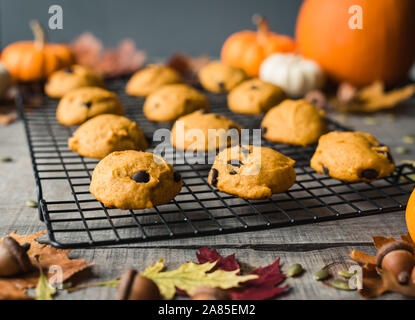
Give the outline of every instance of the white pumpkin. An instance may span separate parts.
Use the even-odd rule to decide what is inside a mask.
[[[3,96],[11,85],[12,84],[12,80],[11,76],[7,70],[3,65],[4,64],[0,63],[0,98],[3,97]]]
[[[323,71],[318,64],[311,60],[302,57],[296,54],[286,54],[276,53],[264,60],[260,68],[260,79],[264,81],[269,82],[282,87],[288,96],[292,98],[298,98],[303,96],[310,91],[314,90],[321,89],[324,84],[325,79]]]

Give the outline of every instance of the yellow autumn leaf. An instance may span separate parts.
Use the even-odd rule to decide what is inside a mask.
[[[409,98],[415,94],[415,84],[411,84],[403,87],[388,91],[385,91],[385,87],[383,83],[379,81],[377,81],[372,84],[359,90],[356,95],[356,98],[350,104],[344,104],[337,100],[336,99],[332,101],[333,105],[340,111],[365,112],[375,112],[379,110],[388,109],[393,108],[401,102]]]
[[[40,270],[40,274],[38,283],[35,289],[36,296],[36,300],[53,300],[53,295],[57,294],[56,293],[56,289],[51,286],[48,281],[48,280],[41,269]]]
[[[218,270],[210,272],[216,264],[208,262],[203,264],[198,264],[191,262],[182,265],[175,270],[163,272],[164,266],[163,259],[160,259],[157,263],[146,268],[144,272],[141,275],[153,280],[159,288],[161,295],[166,299],[173,299],[176,292],[176,288],[186,291],[190,296],[199,286],[216,287],[226,289],[238,287],[239,284],[249,280],[256,279],[258,275],[246,275],[244,276],[238,275],[239,270],[230,271]]]

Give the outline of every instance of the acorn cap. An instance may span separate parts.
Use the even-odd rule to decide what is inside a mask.
[[[4,238],[2,243],[5,248],[9,251],[12,256],[16,261],[21,269],[22,272],[28,272],[32,269],[32,265],[29,258],[27,254],[27,250],[29,249],[30,245],[31,244],[26,244],[22,246],[18,245],[20,244],[13,238],[11,237],[8,237]]]
[[[118,286],[117,294],[117,298],[120,300],[128,300],[128,298],[130,294],[132,286],[134,282],[134,279],[137,273],[137,271],[133,269],[129,269],[124,272],[121,277]]]
[[[381,247],[376,256],[376,262],[378,267],[381,267],[383,259],[387,254],[393,251],[398,250],[404,250],[409,252],[414,255],[413,249],[410,245],[404,242],[399,242],[395,241],[386,244]]]

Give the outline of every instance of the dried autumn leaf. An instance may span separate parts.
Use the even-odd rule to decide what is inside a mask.
[[[227,290],[233,300],[262,300],[274,298],[288,290],[289,286],[279,287],[277,286],[282,283],[286,277],[281,271],[279,265],[280,259],[278,258],[274,263],[264,268],[260,267],[250,273],[252,274],[259,275],[257,279],[246,281],[239,288]],[[239,269],[239,264],[234,254],[228,256],[224,258],[215,250],[206,247],[199,249],[197,256],[199,263],[212,262],[218,261],[215,268],[229,271]]]
[[[53,300],[53,295],[57,294],[56,293],[56,289],[52,287],[49,283],[42,270],[40,268],[40,274],[38,283],[35,290],[36,296],[36,300]]]
[[[404,87],[385,92],[384,84],[381,82],[374,82],[374,83],[358,91],[355,98],[349,103],[344,103],[337,99],[331,100],[334,107],[341,111],[362,112],[375,112],[380,110],[393,108],[401,102],[409,98],[415,94],[415,84],[411,84]]]
[[[397,241],[393,238],[388,238],[381,236],[374,236],[372,237],[374,245],[378,250],[383,246],[386,244]]]
[[[405,234],[407,235],[402,235],[401,237],[402,241],[405,241],[406,242],[414,248],[415,251],[415,243],[411,237],[409,233]]]
[[[64,282],[75,274],[93,265],[93,262],[87,262],[83,259],[70,259],[68,256],[71,250],[66,250],[58,249],[46,244],[42,244],[36,241],[40,236],[46,233],[46,231],[42,231],[37,233],[28,235],[20,235],[15,232],[8,235],[16,240],[21,245],[28,243],[30,244],[30,248],[27,252],[31,260],[33,265],[38,265],[43,270],[48,281],[53,277],[52,282],[53,283],[60,281]],[[39,276],[39,271],[35,269],[33,272],[4,279],[0,281],[12,284],[13,286],[0,286],[0,298],[9,295],[8,290],[14,287],[20,290],[24,290],[28,288],[33,288],[38,284]],[[60,269],[61,273],[58,278],[55,273],[49,273],[49,270],[52,266],[56,268],[57,265]],[[37,261],[35,258],[37,256]]]
[[[358,250],[353,250],[349,255],[350,258],[355,261],[359,263],[366,264],[370,264],[375,265],[376,263],[376,257],[360,251]]]
[[[26,300],[33,299],[32,297],[28,296],[25,289],[7,280],[0,280],[0,300]]]
[[[143,64],[146,58],[145,52],[141,50],[137,50],[134,41],[130,39],[125,39],[121,41],[117,48],[113,49],[104,47],[101,41],[95,37],[92,33],[87,32],[82,34],[72,43],[71,47],[77,63],[88,67],[107,76],[112,77],[130,74],[139,69]]]
[[[232,254],[226,257],[222,257],[216,250],[207,248],[209,247],[204,247],[199,249],[199,250],[196,254],[199,264],[202,264],[208,262],[217,262],[215,266],[214,270],[221,269],[219,270],[232,271],[241,268],[238,262],[235,257],[235,254]]]
[[[363,297],[367,299],[379,296],[386,292],[386,289],[383,282],[381,277],[378,273],[375,265],[370,265],[363,267],[362,272],[363,283],[362,288],[358,291]]]
[[[246,281],[258,278],[257,275],[238,276],[239,269],[232,271],[228,271],[218,270],[211,272],[216,264],[208,262],[204,264],[198,264],[191,262],[182,265],[177,269],[171,271],[161,272],[164,268],[163,259],[160,259],[156,264],[146,268],[142,275],[152,280],[156,283],[160,290],[161,295],[166,299],[172,299],[176,292],[176,287],[187,292],[188,294],[192,295],[197,288],[202,286],[207,287],[215,287],[223,289],[233,288]]]
[[[257,279],[247,281],[240,288],[228,290],[229,295],[231,296],[232,300],[263,300],[275,298],[275,297],[284,293],[289,289],[288,285],[281,287],[277,286],[282,283],[286,277],[285,274],[281,273],[279,262],[280,262],[279,257],[274,263],[270,265],[263,268],[261,267],[253,271],[251,274],[259,275]]]

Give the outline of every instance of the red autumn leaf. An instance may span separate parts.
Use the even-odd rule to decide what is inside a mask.
[[[263,268],[260,267],[250,273],[260,276],[256,279],[250,280],[242,284],[240,288],[227,290],[232,300],[262,300],[274,298],[288,290],[288,285],[282,287],[278,287],[284,280],[286,276],[281,272],[279,264],[280,260],[279,258],[273,263]],[[202,263],[218,261],[215,269],[219,269],[227,271],[235,270],[240,268],[238,261],[236,259],[234,254],[228,256],[224,258],[215,250],[214,251],[206,247],[199,249],[197,256],[199,263]]]
[[[274,263],[263,268],[261,266],[250,274],[255,274],[259,276],[257,279],[250,280],[244,283],[241,288],[228,290],[228,294],[231,296],[232,300],[262,300],[271,299],[287,291],[289,287],[287,285],[283,287],[278,287],[284,280],[286,276],[281,272],[279,264],[280,260],[279,257]]]
[[[201,265],[207,262],[218,262],[212,271],[217,270],[231,271],[235,270],[240,269],[239,264],[235,257],[235,253],[224,258],[214,249],[213,250],[206,247],[204,247],[199,249],[199,250],[196,254],[198,261]]]

